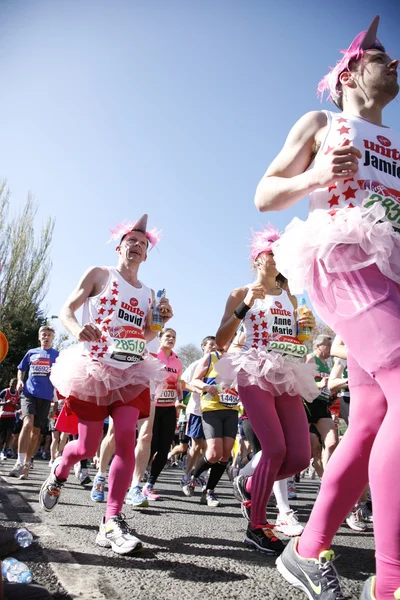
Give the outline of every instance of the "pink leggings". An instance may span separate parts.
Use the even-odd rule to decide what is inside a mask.
[[[316,285],[310,296],[318,313],[346,343],[349,353],[349,380],[351,395],[349,428],[327,466],[319,495],[299,544],[299,553],[306,558],[317,558],[320,552],[330,547],[333,537],[351,508],[358,499],[369,480],[371,488],[374,516],[374,531],[376,551],[376,600],[393,600],[393,594],[400,586],[400,480],[396,472],[400,457],[400,437],[398,433],[400,418],[400,288],[380,273],[375,265],[353,273],[325,274],[328,280],[328,287],[319,287],[319,275],[316,276]]]
[[[135,464],[135,454],[136,426],[139,415],[139,410],[131,406],[120,406],[115,408],[110,412],[114,423],[115,437],[115,454],[110,468],[108,482],[109,491],[106,512],[106,521],[112,516],[118,515],[121,511],[127,490],[131,481]],[[57,469],[56,475],[61,479],[67,479],[72,466],[81,460],[95,455],[102,437],[103,421],[87,421],[79,420],[78,431],[78,439],[67,444],[63,452],[61,462]]]
[[[252,497],[251,512],[251,527],[255,527],[265,524],[267,503],[275,481],[286,478],[306,468],[310,461],[311,452],[308,422],[300,396],[292,396],[285,394],[275,397],[272,391],[265,391],[256,386],[239,386],[239,395],[255,433],[261,445],[262,455],[251,481],[251,493]]]

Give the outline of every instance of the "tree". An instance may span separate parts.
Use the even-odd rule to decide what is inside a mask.
[[[0,384],[5,386],[16,373],[18,364],[28,349],[38,345],[38,328],[46,322],[42,306],[47,293],[51,264],[49,253],[55,221],[49,217],[43,226],[37,240],[35,233],[34,222],[37,211],[37,206],[30,194],[19,214],[11,218],[9,214],[9,201],[10,195],[4,180],[0,185],[0,292],[1,296],[0,311],[0,329],[6,335],[9,345],[9,353],[1,364],[0,375]]]
[[[193,362],[201,358],[203,355],[202,351],[196,346],[192,343],[189,343],[180,347],[177,351],[177,354],[182,363],[184,370]]]
[[[312,341],[314,341],[319,335],[323,334],[327,336],[327,337],[331,337],[333,341],[336,334],[335,333],[330,327],[323,322],[317,319],[315,328],[312,330],[311,337]]]

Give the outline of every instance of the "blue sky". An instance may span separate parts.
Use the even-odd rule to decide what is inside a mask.
[[[322,0],[200,0],[94,1],[2,0],[0,7],[1,136],[0,153],[0,177],[8,179],[14,211],[18,210],[30,190],[39,204],[38,227],[49,214],[56,218],[50,291],[47,298],[48,314],[56,314],[87,266],[114,264],[116,256],[107,231],[117,222],[149,214],[149,225],[163,229],[163,238],[141,269],[141,279],[156,290],[165,287],[176,314],[171,324],[178,330],[178,344],[198,342],[217,328],[230,290],[252,280],[248,252],[250,229],[269,221],[281,229],[295,216],[306,217],[306,199],[287,212],[260,214],[252,202],[258,181],[281,146],[291,126],[303,113],[321,107],[316,97],[316,84],[358,32],[366,28],[378,10],[376,1],[366,0],[326,2]],[[400,3],[387,0],[380,3],[380,38],[395,57],[400,55],[398,36]],[[387,110],[385,124],[397,127],[400,105],[395,102]]]

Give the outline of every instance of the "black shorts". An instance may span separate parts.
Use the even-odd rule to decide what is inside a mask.
[[[229,438],[236,439],[238,423],[238,411],[236,410],[227,409],[227,410],[204,411],[202,414],[202,420],[205,439],[211,439],[228,437]]]
[[[16,421],[14,426],[13,433],[13,434],[18,435],[19,435],[22,429],[23,424],[22,420],[17,420],[19,421]]]
[[[317,423],[320,419],[325,418],[332,419],[331,414],[328,408],[328,402],[321,400],[318,398],[313,401],[314,402],[309,403],[304,400],[303,399],[303,403],[307,416],[308,421],[311,425]]]
[[[13,432],[15,425],[15,418],[11,417],[7,417],[5,418],[1,418],[0,421],[0,433],[5,432],[5,433],[12,432]]]
[[[40,429],[43,434],[47,431],[48,423],[47,424],[51,403],[51,401],[35,397],[28,394],[23,394],[25,395],[21,395],[21,402],[22,416],[24,417],[28,415],[34,415],[34,427]]]
[[[180,422],[178,425],[178,431],[179,429],[178,435],[179,443],[182,444],[189,444],[190,439],[186,434],[187,423],[185,420],[184,422]]]

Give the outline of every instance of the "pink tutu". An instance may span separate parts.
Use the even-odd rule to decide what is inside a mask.
[[[315,365],[302,362],[294,362],[290,357],[274,352],[269,352],[252,348],[246,352],[230,353],[225,355],[215,364],[215,368],[218,373],[217,382],[230,387],[238,385],[244,386],[255,385],[265,390],[271,390],[271,385],[277,395],[287,393],[292,396],[300,395],[310,403],[320,394],[314,378],[318,374]]]
[[[309,215],[306,222],[296,218],[287,226],[284,235],[272,245],[277,268],[289,281],[290,290],[294,294],[301,294],[304,289],[312,289],[314,268],[323,263],[327,273],[354,271],[376,264],[380,271],[391,280],[400,283],[400,234],[396,232],[388,221],[382,221],[385,217],[385,208],[375,203],[371,208],[357,207],[341,209],[332,213],[317,209]],[[321,269],[321,281],[323,285],[328,285]]]
[[[150,354],[146,354],[145,359],[124,369],[120,369],[101,362],[83,353],[82,344],[69,347],[61,352],[52,368],[50,378],[56,389],[66,398],[71,396],[80,400],[107,406],[119,401],[125,403],[130,402],[139,395],[142,391],[150,386],[150,381],[158,385],[163,384],[167,376],[164,365]]]

